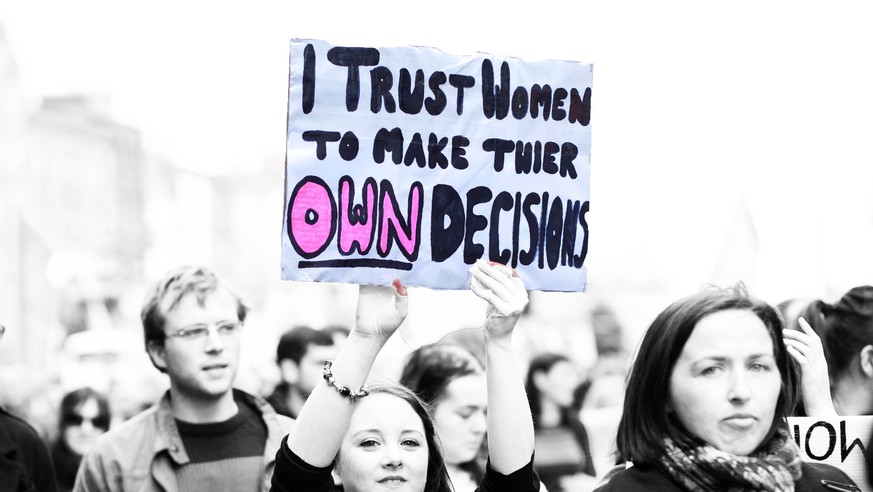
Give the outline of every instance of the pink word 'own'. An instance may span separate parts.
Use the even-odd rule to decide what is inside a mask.
[[[307,176],[300,180],[290,195],[287,213],[287,234],[294,249],[302,258],[311,259],[318,256],[336,239],[336,246],[341,256],[366,255],[376,244],[376,252],[381,259],[388,257],[395,243],[408,262],[414,262],[419,254],[424,195],[422,183],[414,182],[410,187],[405,215],[399,204],[391,181],[382,180],[378,185],[372,177],[364,181],[360,203],[356,203],[354,182],[350,176],[340,177],[337,198],[325,181],[316,176]],[[333,260],[331,265],[314,262],[303,266],[382,266],[407,269],[412,265],[394,261],[381,265],[384,260],[372,259],[363,261]]]

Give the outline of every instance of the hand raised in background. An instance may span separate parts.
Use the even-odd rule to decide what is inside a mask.
[[[804,318],[800,317],[797,322],[802,331],[787,329],[783,330],[784,341],[788,352],[801,367],[801,384],[803,401],[808,416],[837,416],[832,402],[827,364],[820,338]]]

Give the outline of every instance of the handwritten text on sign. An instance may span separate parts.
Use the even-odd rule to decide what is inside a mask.
[[[805,461],[826,463],[840,468],[850,476],[864,492],[873,492],[867,473],[866,456],[873,432],[873,416],[844,416],[827,418],[809,417],[790,417],[788,421],[791,434],[800,449],[801,458]]]
[[[527,287],[534,290],[580,291],[585,289],[588,230],[592,65],[562,61],[530,61],[486,55],[454,56],[426,47],[383,48],[334,46],[316,40],[293,40],[291,46],[288,109],[285,206],[282,240],[282,273],[284,279],[386,284],[398,277],[407,285],[460,290],[468,285],[467,267],[480,257],[514,266],[524,278]]]

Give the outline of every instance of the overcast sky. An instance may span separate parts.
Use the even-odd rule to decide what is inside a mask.
[[[772,302],[794,295],[827,295],[873,279],[870,256],[873,246],[873,71],[869,67],[873,19],[861,2],[827,2],[811,6],[797,2],[708,2],[536,1],[517,8],[506,2],[328,2],[250,1],[232,8],[218,2],[12,1],[0,5],[0,18],[18,63],[22,90],[32,104],[45,95],[82,92],[108,96],[113,116],[142,130],[147,148],[182,165],[210,172],[225,172],[280,157],[284,153],[288,42],[291,37],[324,39],[335,44],[380,46],[429,45],[457,55],[479,51],[531,59],[565,59],[594,63],[589,276],[591,291],[619,279],[661,282],[670,294],[685,294],[711,280],[733,220],[744,203],[757,236],[756,248],[740,237],[729,249],[755,252],[755,287]]]

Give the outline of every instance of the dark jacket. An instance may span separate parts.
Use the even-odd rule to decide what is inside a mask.
[[[53,466],[46,446],[36,431],[24,421],[10,414],[0,406],[0,490],[14,492],[44,491],[53,492],[57,491]]]
[[[642,491],[657,492],[687,492],[681,486],[672,480],[668,474],[659,467],[650,465],[639,465],[607,475],[608,480],[594,491],[596,492]],[[802,462],[801,468],[802,476],[795,484],[795,492],[831,491],[820,482],[824,480],[829,480],[840,484],[855,485],[854,481],[840,469],[826,464]]]
[[[270,396],[266,398],[267,402],[273,407],[278,414],[286,416],[296,420],[298,414],[290,408],[287,403],[289,394],[291,390],[291,386],[287,383],[282,382],[278,385]]]

